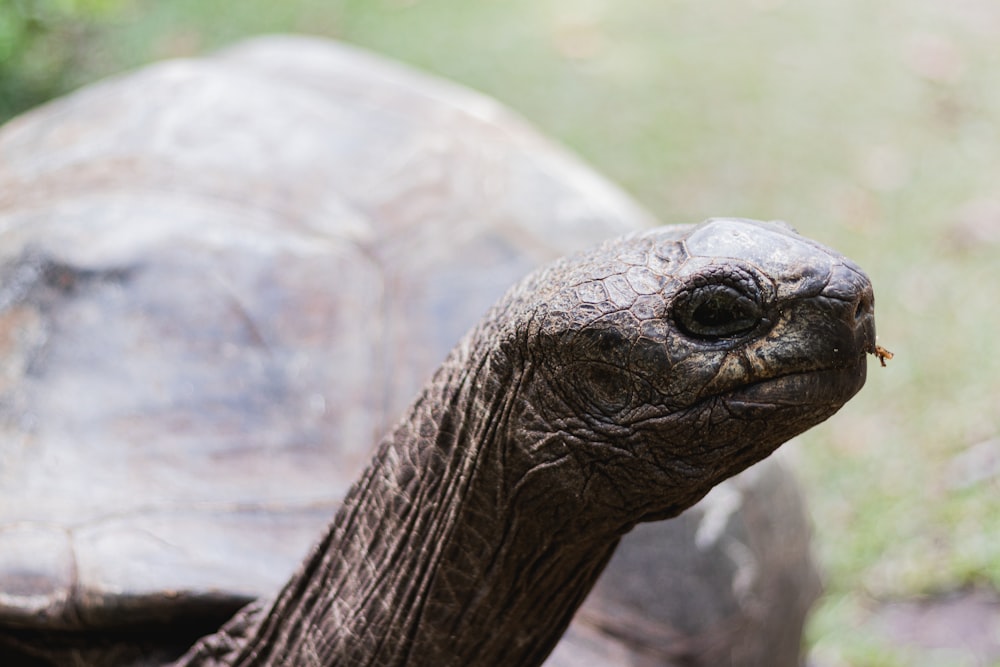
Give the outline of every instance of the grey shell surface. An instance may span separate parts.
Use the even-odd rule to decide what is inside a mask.
[[[226,614],[246,600],[273,595],[317,538],[374,445],[450,347],[504,289],[544,260],[650,224],[650,218],[614,188],[556,148],[492,100],[347,47],[309,38],[256,39],[210,58],[162,63],[85,89],[12,121],[0,130],[0,632],[40,628],[86,633],[160,621],[211,608]],[[654,582],[674,571],[687,582],[683,596],[712,606],[688,627],[674,615],[647,618],[683,638],[708,631],[719,618],[744,618],[748,609],[799,623],[816,590],[803,511],[790,476],[772,463],[722,487],[740,498],[721,515],[708,505],[626,539],[620,553],[632,575]],[[598,591],[587,608],[622,619],[629,603]],[[791,535],[767,538],[769,521],[790,516]],[[583,646],[610,627],[602,620],[583,627]],[[796,600],[777,611],[758,608],[774,596]],[[770,589],[775,576],[789,579],[779,595]],[[774,553],[782,571],[770,576]]]

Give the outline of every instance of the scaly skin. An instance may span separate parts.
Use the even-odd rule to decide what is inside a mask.
[[[774,224],[721,220],[693,228],[667,228],[614,241],[536,272],[512,289],[448,357],[352,490],[328,532],[267,613],[251,610],[193,648],[179,665],[541,665],[624,534],[638,522],[672,517],[699,500],[712,486],[768,455],[784,441],[831,416],[864,385],[866,354],[875,350],[872,289],[862,270],[838,254]]]

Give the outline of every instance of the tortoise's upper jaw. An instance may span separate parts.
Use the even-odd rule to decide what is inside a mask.
[[[834,412],[862,388],[866,378],[866,356],[875,349],[874,297],[870,280],[857,265],[836,252],[775,225],[745,221],[715,220],[696,230],[687,241],[691,249],[755,265],[774,287],[772,304],[768,317],[768,329],[728,347],[703,391],[701,399],[720,398],[730,405],[827,408]]]
[[[733,353],[744,372],[749,365],[760,370],[751,370],[741,383],[724,379],[724,363],[721,376],[710,384],[728,385],[709,389],[707,398],[720,398],[732,409],[738,406],[760,408],[768,406],[774,409],[797,408],[829,410],[831,415],[860,390],[865,382],[870,341],[875,340],[873,319],[870,312],[858,317],[843,317],[839,326],[832,324],[822,328],[822,337],[815,341],[807,341],[799,347],[776,345],[777,350],[768,350],[784,357],[779,364],[760,364],[765,345],[755,346]],[[843,310],[853,312],[856,306],[843,306]]]
[[[813,406],[826,405],[840,407],[863,387],[866,379],[867,357],[874,347],[875,335],[872,288],[866,276],[852,264],[843,263],[833,266],[827,287],[817,296],[803,298],[801,302],[787,305],[788,317],[799,321],[800,333],[785,332],[786,344],[799,347],[805,354],[798,358],[789,358],[787,365],[775,367],[775,375],[736,391],[730,400],[767,402],[777,406]]]

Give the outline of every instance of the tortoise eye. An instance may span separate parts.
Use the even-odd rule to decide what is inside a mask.
[[[717,283],[694,287],[679,298],[675,308],[675,319],[679,327],[689,335],[704,338],[726,338],[740,335],[755,329],[760,323],[763,317],[763,311],[755,295],[730,285]]]

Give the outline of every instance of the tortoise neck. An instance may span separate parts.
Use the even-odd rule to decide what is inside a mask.
[[[458,348],[414,404],[408,417],[383,443],[366,473],[354,486],[328,532],[245,645],[236,665],[537,665],[544,661],[613,552],[618,536],[584,537],[571,507],[546,505],[542,512],[520,488],[526,471],[519,469],[509,439],[523,436],[524,430],[511,427],[510,369],[490,368],[489,356],[466,345]]]

